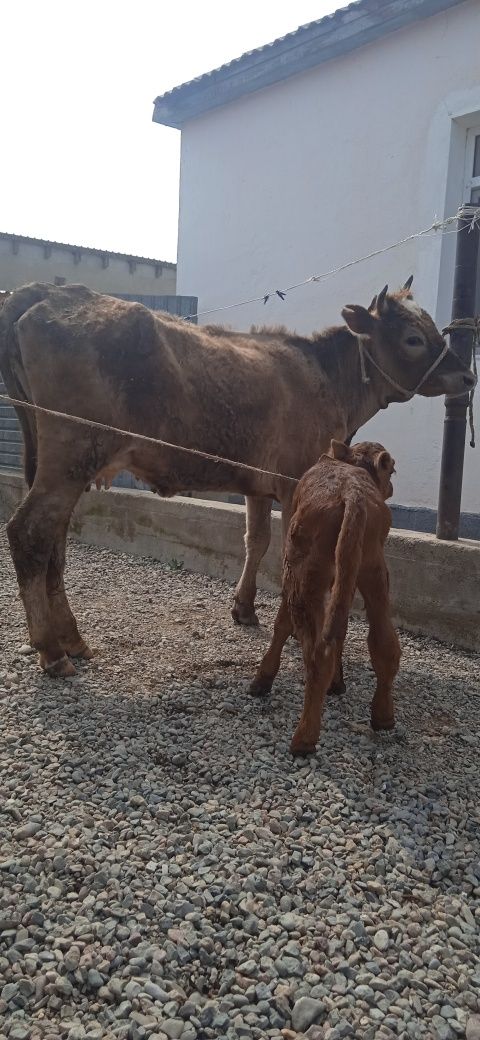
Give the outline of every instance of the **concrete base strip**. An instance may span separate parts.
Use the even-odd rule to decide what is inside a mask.
[[[136,490],[115,490],[99,492],[93,490],[82,496],[71,523],[71,536],[78,541],[136,555],[150,557],[166,563],[177,561],[188,569],[230,581],[237,581],[243,565],[245,514],[243,506],[181,497],[166,500]],[[432,535],[416,532],[393,530],[388,539],[387,554],[395,619],[401,627],[471,650],[480,650],[480,545],[477,541],[439,542]],[[268,591],[279,591],[281,563],[281,529],[279,515],[272,516],[272,541],[259,573],[258,586]],[[0,520],[7,521],[24,496],[24,486],[20,475],[0,470]],[[355,609],[362,609],[361,600],[357,597]]]

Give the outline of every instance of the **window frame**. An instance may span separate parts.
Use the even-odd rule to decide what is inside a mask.
[[[471,127],[467,130],[465,156],[465,167],[464,186],[469,198],[464,200],[470,202],[471,196],[473,190],[480,190],[480,173],[474,177],[473,171],[474,167],[476,140],[480,137],[480,123]],[[480,142],[479,144],[479,152],[480,150]]]
[[[478,138],[478,153],[480,156],[480,123],[476,123],[467,129],[465,153],[464,186],[464,197],[466,202],[480,206],[480,197],[478,203],[471,203],[472,195],[473,191],[478,191],[480,196],[480,170],[478,175],[474,176],[474,168],[476,144]],[[480,252],[479,254],[477,268],[477,280],[475,310],[476,315],[480,315]],[[475,353],[478,360],[480,360],[480,346],[477,346]]]

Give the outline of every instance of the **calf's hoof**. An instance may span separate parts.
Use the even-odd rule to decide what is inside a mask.
[[[273,683],[273,679],[268,677],[256,676],[249,688],[249,694],[253,696],[260,697],[268,695],[271,691]]]
[[[327,692],[327,695],[337,696],[345,694],[346,690],[346,686],[343,678],[337,681],[334,680],[331,684]]]
[[[395,720],[393,716],[383,717],[371,716],[371,726],[374,731],[388,731],[394,729],[395,725]]]
[[[67,677],[76,674],[75,666],[65,654],[59,660],[48,663],[44,654],[40,654],[40,667],[51,677]]]
[[[232,609],[231,614],[234,621],[237,624],[250,627],[258,626],[259,624],[258,618],[253,608],[250,608],[236,600]]]
[[[290,746],[290,752],[294,757],[310,755],[316,753],[316,741],[312,740],[308,736],[301,732],[296,732],[293,737]]]
[[[315,754],[316,750],[316,744],[299,741],[297,744],[293,739],[290,746],[290,750],[293,757],[297,757],[310,755]]]

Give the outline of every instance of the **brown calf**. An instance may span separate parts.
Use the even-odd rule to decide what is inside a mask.
[[[357,584],[364,601],[369,622],[368,644],[377,684],[371,707],[371,722],[374,729],[391,729],[394,725],[392,686],[400,662],[400,646],[390,618],[388,573],[384,556],[384,544],[391,525],[391,514],[384,501],[392,495],[391,475],[394,471],[394,461],[382,445],[365,442],[349,447],[332,439],[330,450],[300,480],[293,501],[293,514],[286,540],[281,605],[275,621],[273,638],[250,688],[251,694],[262,695],[269,692],[279,669],[282,648],[293,632],[302,644],[305,672],[305,695],[303,712],[291,743],[292,754],[313,753],[319,738],[323,705],[327,691],[344,688],[341,663],[350,610]]]

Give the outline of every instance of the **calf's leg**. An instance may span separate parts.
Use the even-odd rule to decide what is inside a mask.
[[[320,735],[322,715],[326,693],[331,683],[335,668],[335,643],[325,643],[321,635],[323,627],[323,615],[317,626],[317,636],[313,639],[300,633],[304,658],[305,674],[305,685],[304,704],[302,714],[291,742],[290,751],[295,755],[304,755],[314,752]]]
[[[383,559],[361,569],[358,579],[358,586],[364,601],[369,623],[368,645],[371,659],[377,680],[376,690],[371,705],[371,725],[374,730],[385,730],[392,729],[395,723],[392,690],[393,681],[398,671],[401,653],[398,637],[391,620],[390,613],[388,570]]]
[[[243,571],[235,592],[234,605],[232,609],[232,616],[235,622],[250,626],[259,624],[255,611],[256,581],[259,565],[269,546],[271,530],[271,500],[266,498],[258,498],[246,496],[246,533],[245,537],[246,557]]]
[[[270,692],[280,666],[281,653],[286,642],[292,632],[292,626],[289,611],[285,599],[283,598],[275,620],[272,641],[258,669],[249,691],[252,695],[261,696]]]
[[[342,662],[344,641],[340,640],[337,640],[335,646],[335,666],[333,678],[328,691],[328,695],[341,695],[345,693],[346,689],[343,672],[343,666]]]

